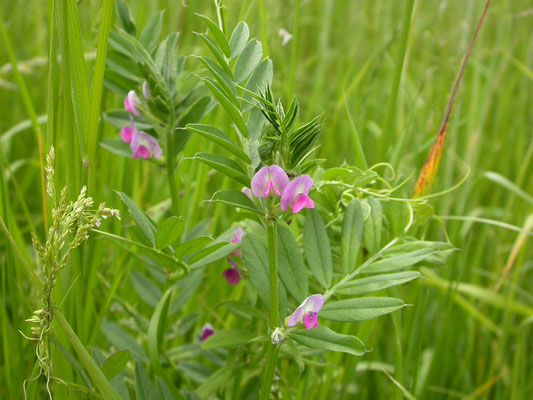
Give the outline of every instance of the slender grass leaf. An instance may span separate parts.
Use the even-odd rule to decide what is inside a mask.
[[[233,373],[233,365],[226,364],[208,377],[196,390],[195,394],[202,400],[207,399],[223,386],[226,385]],[[190,399],[195,400],[195,398],[191,396]]]
[[[395,311],[404,307],[405,303],[400,299],[385,297],[364,297],[330,302],[326,303],[320,312],[319,316],[328,320],[346,322],[360,322],[375,318]]]
[[[343,295],[349,295],[353,296],[370,293],[405,283],[420,277],[422,275],[417,271],[406,271],[390,274],[380,275],[348,282],[339,287],[336,292]]]
[[[366,348],[364,344],[361,340],[354,336],[339,334],[324,326],[320,326],[308,330],[306,329],[301,329],[291,330],[287,336],[292,339],[301,344],[310,348],[327,350],[351,354],[357,356],[363,356],[366,352]]]
[[[305,256],[313,274],[321,285],[327,289],[331,286],[332,276],[332,261],[331,250],[328,236],[322,218],[317,210],[308,210],[304,225],[304,244]]]

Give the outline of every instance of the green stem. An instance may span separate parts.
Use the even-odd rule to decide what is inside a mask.
[[[272,384],[274,379],[275,367],[276,367],[278,351],[279,351],[279,346],[268,342],[267,360],[265,366],[265,367],[259,400],[268,400],[270,396]]]
[[[173,124],[170,124],[172,130],[168,131],[166,136],[167,150],[167,174],[170,192],[171,198],[172,207],[172,211],[174,215],[179,215],[178,196],[178,192],[176,184],[176,180],[174,162],[174,157],[172,156],[173,140]]]
[[[277,259],[277,226],[276,221],[268,221],[266,226],[267,230],[268,257],[269,267],[270,310],[270,333],[272,334],[279,324],[278,282]],[[271,390],[271,388],[274,377],[279,346],[270,342],[265,346],[268,346],[265,367],[260,395],[260,400],[268,400]]]
[[[93,382],[100,392],[103,398],[114,400],[121,400],[121,398],[107,379],[101,370],[96,364],[86,349],[61,312],[57,307],[53,307],[51,310],[57,322],[62,328],[72,345],[78,355],[81,364],[85,367]]]
[[[276,222],[270,220],[267,224],[268,257],[269,267],[269,278],[270,300],[270,325],[271,333],[278,327],[279,323],[278,287],[277,255],[277,229]]]

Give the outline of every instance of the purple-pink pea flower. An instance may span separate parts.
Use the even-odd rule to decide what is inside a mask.
[[[322,307],[324,303],[324,299],[323,295],[319,294],[315,294],[308,297],[304,301],[295,311],[289,318],[288,325],[290,327],[295,326],[299,323],[303,323],[306,329],[310,329],[319,326],[317,316]]]
[[[124,106],[128,112],[129,112],[137,116],[141,116],[141,114],[139,110],[138,109],[139,103],[139,99],[137,95],[134,90],[130,90],[132,91],[129,91],[125,99],[124,100]]]
[[[200,341],[203,342],[209,337],[213,335],[215,332],[214,328],[213,327],[210,323],[207,323],[203,326]]]
[[[281,198],[280,206],[283,211],[285,211],[292,206],[292,212],[295,214],[299,212],[304,208],[308,208],[312,209],[315,208],[314,202],[308,195],[308,194],[314,183],[313,179],[309,175],[305,174],[292,180],[286,187]]]
[[[276,165],[266,166],[260,169],[253,177],[251,183],[251,190],[254,196],[261,198],[266,198],[270,196],[281,196],[289,182],[288,176],[282,168]]]
[[[147,133],[135,129],[133,117],[130,116],[131,126],[126,126],[122,128],[120,133],[124,142],[130,143],[130,147],[133,153],[133,158],[137,158],[141,157],[146,159],[150,158],[150,154],[153,154],[155,158],[161,157],[162,151],[159,143],[157,139]]]
[[[244,230],[242,228],[238,228],[234,231],[234,235],[231,239],[231,243],[240,243],[242,240],[242,238],[245,234]],[[241,254],[241,249],[238,249],[231,253],[231,256],[240,256]]]
[[[223,273],[223,275],[227,281],[230,285],[234,286],[238,285],[238,284],[242,278],[242,276],[235,261],[229,258],[227,258],[227,260],[233,268],[226,269]]]

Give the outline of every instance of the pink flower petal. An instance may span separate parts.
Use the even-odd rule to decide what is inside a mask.
[[[162,156],[162,152],[161,147],[159,143],[156,138],[144,132],[141,132],[143,138],[147,144],[150,151],[154,156],[154,158],[158,158]]]
[[[241,277],[238,271],[239,270],[237,270],[233,268],[229,268],[224,271],[223,274],[229,284],[235,286],[240,282]]]
[[[208,337],[212,336],[215,332],[214,328],[213,327],[210,323],[206,323],[202,329],[202,334],[200,340],[202,342],[204,342]]]
[[[251,192],[250,188],[246,187],[243,187],[241,191],[243,193],[249,198],[251,199],[249,200],[253,200],[252,196],[252,192]]]
[[[138,97],[135,92],[136,91],[130,90],[132,91],[129,91],[124,101],[124,106],[128,112],[129,112],[137,116],[141,116],[141,114],[138,109],[139,101]]]
[[[125,126],[121,129],[120,134],[124,142],[129,143],[131,142],[134,130],[135,129],[129,126]]]
[[[238,228],[234,231],[234,235],[231,240],[231,243],[240,243],[242,240],[242,238],[245,234],[244,230],[242,228]]]
[[[295,178],[287,185],[281,197],[281,203],[280,201],[281,208],[283,211],[287,211],[287,210],[291,205],[293,201],[297,194],[298,185],[299,179]]]
[[[318,327],[319,326],[317,317],[317,313],[311,312],[309,312],[303,316],[302,321],[306,329],[310,329],[314,327]]]
[[[323,295],[319,294],[315,294],[308,297],[302,303],[295,311],[290,317],[288,322],[288,326],[295,326],[300,322],[304,322],[303,319],[307,318],[308,323],[315,321],[310,318],[305,316],[309,314],[313,314],[317,315],[321,309],[324,303],[324,299]],[[316,325],[318,327],[318,321]]]
[[[251,185],[253,195],[259,198],[265,198],[271,195],[281,196],[285,188],[288,184],[288,176],[282,168],[276,165],[261,168],[252,178]]]
[[[149,159],[150,157],[150,152],[147,148],[143,146],[139,146],[135,152],[134,153],[133,158],[142,158]]]

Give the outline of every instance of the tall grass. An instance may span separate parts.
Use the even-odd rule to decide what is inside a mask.
[[[450,189],[470,171],[467,181],[454,191],[431,200],[438,217],[428,223],[423,234],[433,240],[444,239],[444,226],[451,242],[461,249],[448,260],[448,267],[400,290],[402,298],[414,305],[397,316],[345,327],[345,333],[357,334],[373,351],[361,358],[331,353],[327,361],[340,367],[332,370],[318,364],[300,373],[295,365],[281,363],[282,378],[293,389],[284,398],[402,398],[403,392],[382,370],[386,370],[402,387],[417,398],[524,399],[533,397],[531,377],[533,345],[533,253],[531,244],[533,193],[533,60],[531,3],[527,0],[493,2],[459,90],[434,191]],[[42,237],[49,211],[43,201],[43,155],[52,143],[56,149],[57,187],[67,185],[70,198],[78,194],[81,184],[90,183],[90,196],[115,208],[123,207],[113,189],[126,193],[151,212],[169,197],[166,181],[156,166],[114,156],[98,146],[100,138],[117,136],[116,130],[99,118],[100,110],[121,107],[121,100],[103,88],[103,72],[113,1],[17,0],[2,3],[0,35],[0,215],[12,237],[0,234],[0,398],[22,398],[23,381],[35,374],[34,345],[18,332],[28,333],[27,319],[35,308],[30,274],[22,261],[36,258],[30,246],[30,230]],[[290,100],[294,93],[300,100],[303,122],[325,110],[327,118],[320,154],[328,167],[344,162],[362,163],[362,150],[369,165],[388,160],[413,182],[434,140],[456,73],[484,4],[479,1],[306,1],[280,2],[243,0],[228,2],[223,14],[228,27],[245,18],[254,36],[262,39],[276,70],[274,91]],[[135,309],[145,309],[129,278],[132,271],[147,272],[143,262],[114,248],[102,237],[74,251],[58,282],[57,303],[73,285],[63,304],[64,314],[84,345],[106,348],[108,342],[100,330],[101,320],[123,312],[130,323],[137,323]],[[230,227],[234,215],[219,205],[203,202],[227,183],[204,166],[183,157],[178,168],[179,209],[184,211],[189,230],[202,222],[206,232],[217,234]],[[181,29],[179,53],[200,54],[205,51],[194,31],[205,30],[195,12],[217,18],[211,0],[180,1],[129,1],[137,21],[144,24],[155,10],[166,9],[163,34]],[[222,298],[238,298],[241,294],[219,284],[221,270],[217,267],[197,291],[199,301],[184,308],[237,327],[239,322],[213,306]],[[58,351],[55,367],[58,375],[74,383],[79,379],[68,360]],[[188,157],[206,146],[201,138],[192,137],[184,152]],[[225,127],[231,124],[222,111],[212,113],[207,122]],[[41,384],[29,384],[29,398],[42,398],[46,392]],[[57,385],[57,398],[84,398]],[[293,33],[292,41],[283,47],[279,29]],[[113,221],[109,231],[121,234],[121,225]],[[58,340],[65,345],[68,341],[58,328]],[[519,229],[515,232],[501,222]]]

